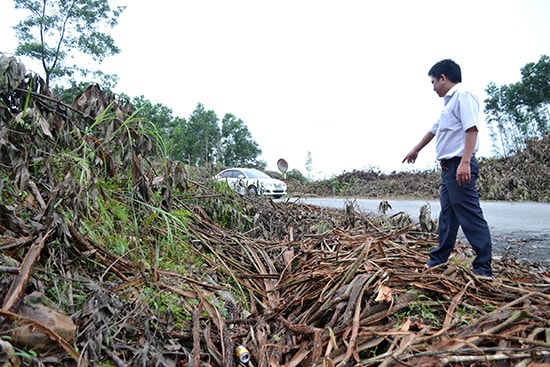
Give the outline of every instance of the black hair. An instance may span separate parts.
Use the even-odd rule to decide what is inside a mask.
[[[462,82],[461,71],[460,67],[457,63],[450,59],[445,59],[438,62],[432,66],[427,75],[438,79],[442,76],[440,75],[445,75],[451,82],[456,83]]]

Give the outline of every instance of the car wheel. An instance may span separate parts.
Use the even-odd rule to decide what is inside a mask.
[[[258,195],[258,191],[256,187],[252,185],[248,187],[248,193],[253,196],[257,196]]]

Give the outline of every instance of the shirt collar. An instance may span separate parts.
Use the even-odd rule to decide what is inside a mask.
[[[444,103],[446,104],[451,98],[456,91],[460,89],[460,84],[462,83],[457,83],[445,94],[444,99]]]

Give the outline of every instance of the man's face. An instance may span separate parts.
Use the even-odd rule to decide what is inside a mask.
[[[443,97],[447,92],[449,88],[445,85],[449,83],[446,82],[448,81],[444,74],[439,77],[440,78],[431,77],[431,82],[433,86],[434,91],[438,94],[439,97]]]

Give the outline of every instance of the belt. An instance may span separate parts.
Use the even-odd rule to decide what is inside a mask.
[[[444,165],[449,163],[460,162],[460,159],[461,161],[462,157],[453,157],[451,158],[445,159],[441,159],[440,162],[441,165]]]
[[[459,163],[462,158],[463,157],[454,157],[446,159],[441,159],[440,161],[440,165],[443,172],[447,172],[448,171],[448,167],[447,166],[451,163]]]

